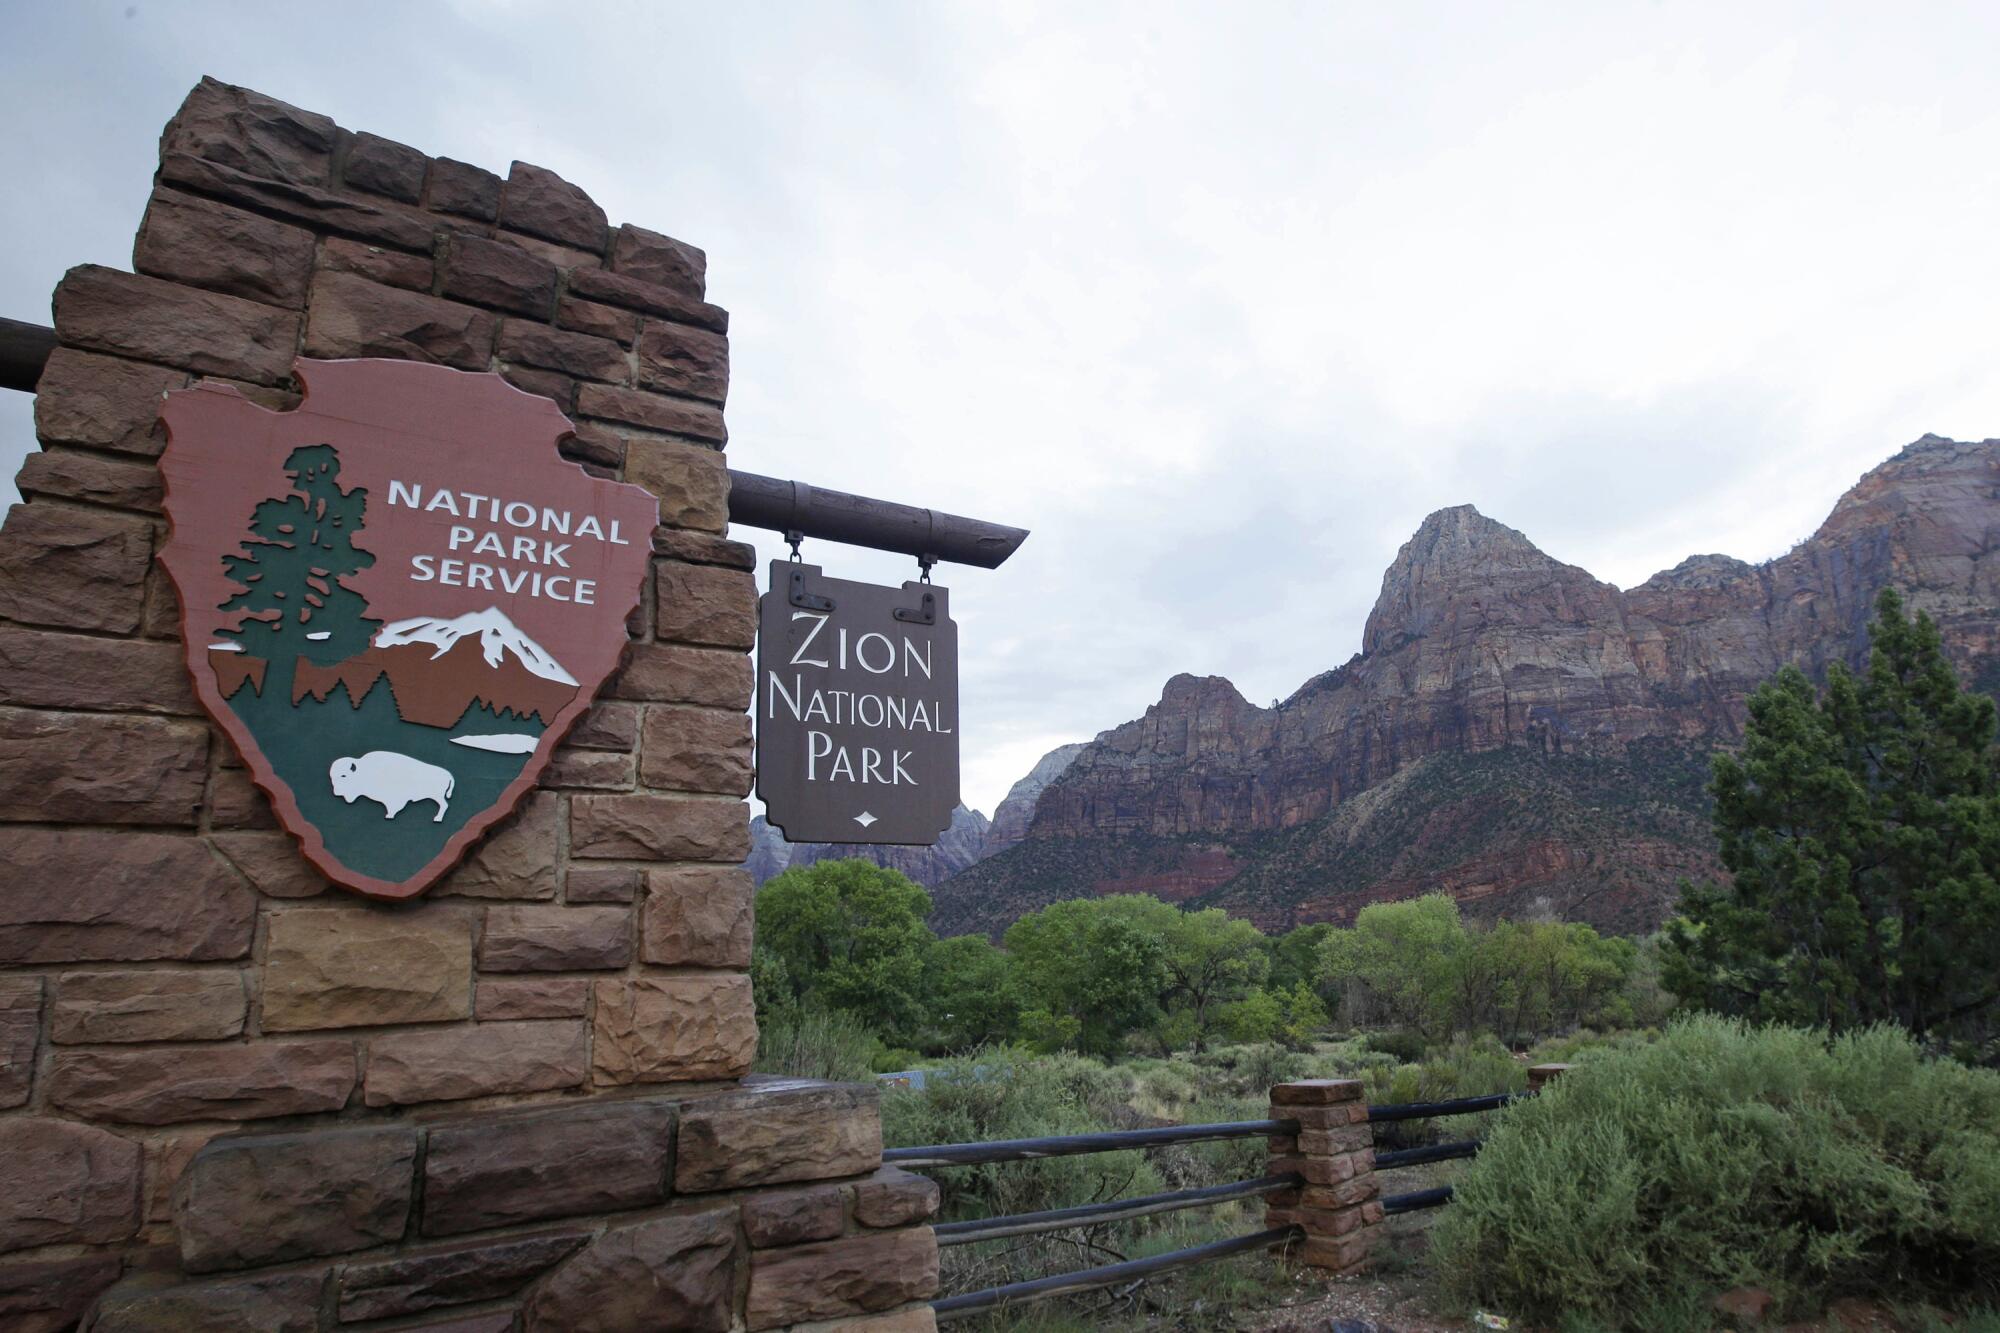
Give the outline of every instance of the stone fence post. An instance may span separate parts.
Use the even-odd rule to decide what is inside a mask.
[[[1532,1066],[1527,1070],[1528,1090],[1530,1094],[1540,1093],[1547,1084],[1570,1070],[1572,1066],[1565,1063],[1548,1063]]]
[[[1267,1226],[1300,1225],[1307,1235],[1297,1254],[1305,1265],[1350,1274],[1364,1270],[1384,1218],[1363,1086],[1359,1080],[1307,1080],[1272,1087],[1270,1119],[1297,1121],[1298,1133],[1271,1137],[1268,1174],[1297,1173],[1304,1185],[1268,1196]]]

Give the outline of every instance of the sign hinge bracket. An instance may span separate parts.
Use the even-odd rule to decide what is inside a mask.
[[[920,608],[896,607],[893,611],[893,618],[900,622],[928,625],[934,626],[937,622],[936,599],[934,594],[928,591],[923,593]]]
[[[794,568],[790,571],[789,584],[789,604],[796,608],[812,611],[831,612],[836,608],[833,599],[806,591],[806,578],[802,569]]]

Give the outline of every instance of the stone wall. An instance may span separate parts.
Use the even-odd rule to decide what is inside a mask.
[[[727,313],[705,301],[703,252],[635,225],[613,227],[586,194],[548,170],[516,162],[506,177],[339,126],[250,91],[204,80],[169,125],[130,272],[78,267],[55,292],[56,350],[36,395],[38,437],[0,536],[0,1219],[0,1327],[95,1328],[402,1328],[428,1310],[456,1329],[780,1326],[907,1307],[868,1324],[924,1328],[936,1272],[929,1186],[880,1167],[874,1090],[752,1080],[751,881],[738,866],[746,854],[755,591],[751,548],[726,538]],[[163,391],[218,377],[273,408],[293,405],[296,356],[410,358],[501,375],[556,402],[577,425],[564,453],[593,472],[646,486],[661,502],[650,586],[620,669],[519,810],[425,898],[392,906],[333,892],[313,874],[189,689],[172,590],[152,558],[161,538],[158,409]],[[836,1180],[774,1197],[772,1184]]]

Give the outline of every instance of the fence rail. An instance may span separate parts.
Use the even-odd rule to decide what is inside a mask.
[[[1022,1304],[1056,1296],[1117,1285],[1251,1251],[1288,1244],[1304,1238],[1302,1227],[1286,1226],[1146,1258],[1001,1286],[932,1302],[932,1308],[939,1322],[1009,1305]]]
[[[967,1166],[1252,1137],[1298,1135],[1298,1120],[1275,1118],[1016,1140],[917,1146],[884,1151],[883,1162],[907,1168]],[[1121,1222],[1153,1214],[1264,1196],[1306,1184],[1300,1173],[1284,1172],[1219,1185],[1045,1211],[938,1224],[934,1229],[938,1244],[944,1247]],[[940,1321],[1072,1293],[1115,1286],[1250,1251],[1290,1245],[1308,1238],[1306,1227],[1292,1224],[1155,1256],[1009,1284],[933,1301],[931,1307]],[[1528,1093],[1502,1093],[1443,1101],[1369,1106],[1365,1114],[1368,1124],[1473,1114],[1498,1109],[1535,1092],[1533,1070]],[[1378,1151],[1372,1155],[1372,1170],[1387,1170],[1476,1156],[1482,1141],[1470,1139],[1415,1148]],[[1452,1186],[1382,1197],[1380,1217],[1440,1206],[1453,1199]]]
[[[1299,1128],[1296,1120],[1270,1120],[1203,1124],[1042,1138],[926,1146],[885,1150],[882,1161],[907,1168],[930,1166],[962,1166],[1236,1138],[1296,1134]]]

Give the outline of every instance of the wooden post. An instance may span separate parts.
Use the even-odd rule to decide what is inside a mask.
[[[1271,1089],[1271,1119],[1296,1121],[1297,1135],[1272,1136],[1267,1174],[1297,1173],[1304,1185],[1269,1196],[1267,1226],[1299,1225],[1307,1234],[1298,1254],[1304,1265],[1350,1274],[1365,1269],[1383,1218],[1364,1088],[1360,1080],[1313,1080],[1277,1085]]]

